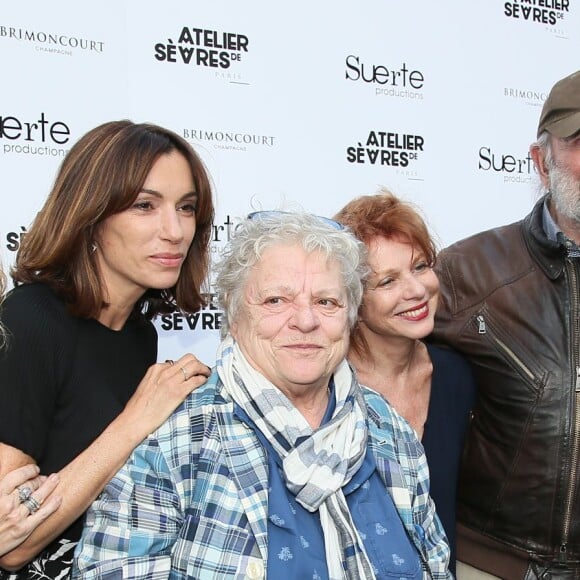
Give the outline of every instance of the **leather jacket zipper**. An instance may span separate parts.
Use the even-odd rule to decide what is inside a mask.
[[[572,515],[573,501],[576,491],[576,481],[578,470],[578,464],[580,448],[580,367],[578,361],[578,350],[580,346],[580,329],[577,323],[573,322],[572,341],[572,361],[575,374],[575,382],[574,386],[575,394],[574,408],[572,414],[572,422],[568,472],[569,476],[564,501],[564,511],[561,540],[558,557],[559,563],[566,563],[569,534]],[[533,373],[521,359],[500,339],[493,333],[488,333],[488,326],[484,317],[481,313],[476,319],[479,334],[486,334],[490,339],[519,370],[526,377],[534,384],[536,381]],[[568,270],[569,278],[571,282],[571,320],[576,321],[578,317],[575,314],[578,308],[579,301],[578,280],[576,272],[573,268]]]
[[[571,353],[573,368],[575,370],[574,409],[572,417],[573,422],[571,432],[571,437],[568,472],[569,476],[564,505],[564,513],[559,558],[559,562],[567,562],[567,547],[572,515],[573,501],[576,491],[576,481],[578,469],[578,457],[580,446],[580,368],[578,364],[578,349],[580,345],[580,332],[577,313],[579,300],[578,281],[577,270],[568,259],[566,269],[570,281],[571,291],[571,305],[572,343]]]
[[[516,367],[533,383],[536,383],[535,376],[525,363],[500,339],[494,334],[490,334],[491,339],[501,350],[509,360],[513,362]],[[487,334],[487,325],[483,315],[479,314],[476,319],[478,326],[478,334]]]

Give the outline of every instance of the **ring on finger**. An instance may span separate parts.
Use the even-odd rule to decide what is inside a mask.
[[[26,486],[23,486],[18,488],[18,496],[20,503],[23,503],[31,497],[32,492],[31,488]]]
[[[182,366],[179,367],[182,372],[184,377],[184,381],[186,381],[190,378],[189,377],[184,367]]]
[[[40,504],[32,495],[22,502],[25,507],[29,510],[30,514],[31,514],[39,510],[40,506]]]

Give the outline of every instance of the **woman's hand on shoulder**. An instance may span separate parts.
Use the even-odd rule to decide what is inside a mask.
[[[138,386],[136,391],[128,403],[123,413],[132,415],[134,413],[140,429],[145,436],[157,429],[193,390],[204,384],[211,373],[211,368],[199,361],[193,354],[187,353],[178,360],[159,363],[151,366]]]
[[[48,477],[38,475],[39,471],[37,465],[29,464],[8,472],[0,481],[0,556],[12,550],[22,543],[32,532],[35,528],[57,510],[61,504],[62,498],[56,495],[51,495],[59,481],[58,475],[54,474]],[[28,495],[32,499],[27,501],[23,500]]]

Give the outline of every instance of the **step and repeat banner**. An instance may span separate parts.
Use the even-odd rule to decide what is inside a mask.
[[[527,149],[534,138],[541,107],[554,81],[580,68],[580,10],[579,0],[389,0],[268,2],[255,0],[202,2],[197,0],[102,0],[98,2],[24,0],[5,3],[0,11],[0,174],[3,208],[0,214],[1,260],[9,269],[21,240],[50,189],[61,159],[80,136],[102,122],[124,118],[167,126],[186,138],[196,148],[212,175],[217,211],[212,237],[212,255],[217,261],[240,219],[254,209],[300,209],[331,216],[351,198],[385,186],[419,206],[441,247],[472,233],[525,216],[538,194],[538,181]],[[158,319],[160,361],[190,351],[212,364],[222,313],[213,301],[193,317],[175,313]]]

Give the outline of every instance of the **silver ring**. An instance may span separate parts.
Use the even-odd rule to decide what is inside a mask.
[[[179,367],[183,374],[184,378],[184,382],[188,380],[189,377],[188,376],[185,370],[185,368],[180,366],[181,367]]]
[[[21,504],[31,497],[32,492],[31,488],[24,486],[18,488],[18,497]]]
[[[33,497],[31,496],[21,503],[29,510],[30,514],[31,514],[39,510],[40,506],[40,503]]]
[[[174,365],[174,360],[170,359],[166,359],[165,362],[165,363],[169,363],[171,367],[172,366]]]

